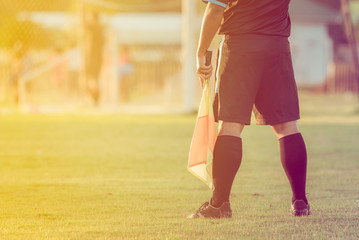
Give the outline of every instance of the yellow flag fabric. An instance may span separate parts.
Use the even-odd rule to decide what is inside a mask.
[[[202,95],[199,109],[196,123],[190,149],[187,169],[194,175],[206,183],[210,189],[213,189],[212,166],[213,151],[217,135],[215,124],[215,120],[213,112],[212,103],[212,97],[209,85],[209,80],[206,80]]]

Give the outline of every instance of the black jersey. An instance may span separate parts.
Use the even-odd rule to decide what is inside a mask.
[[[269,35],[289,37],[291,25],[289,14],[288,12],[290,0],[202,0],[205,2],[210,2],[226,8],[224,14],[221,25],[219,30],[219,34],[238,35]]]

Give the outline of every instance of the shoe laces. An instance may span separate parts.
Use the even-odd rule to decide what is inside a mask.
[[[202,205],[198,210],[199,211],[201,211],[207,208],[209,204],[209,202],[206,202],[203,204]]]

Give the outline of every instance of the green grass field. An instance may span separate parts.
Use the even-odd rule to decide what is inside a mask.
[[[307,189],[313,215],[297,219],[288,215],[292,193],[280,163],[278,142],[269,127],[255,126],[247,127],[243,132],[244,154],[241,168],[236,178],[231,199],[234,217],[226,220],[187,220],[186,216],[196,209],[211,196],[206,186],[186,171],[188,150],[196,116],[94,115],[6,115],[0,117],[0,240],[53,239],[76,239],[81,240],[104,239],[287,239],[359,239],[359,124],[358,99],[338,96],[317,96],[301,94],[302,113],[300,128],[307,143],[309,160]]]

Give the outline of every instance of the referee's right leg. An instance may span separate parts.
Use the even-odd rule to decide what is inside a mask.
[[[239,123],[221,121],[219,126],[219,134],[217,138],[214,150],[213,159],[213,179],[214,189],[211,201],[211,205],[215,207],[219,207],[225,202],[229,202],[229,198],[232,185],[236,174],[240,166],[242,158],[242,143],[241,134],[244,128],[244,125]]]

